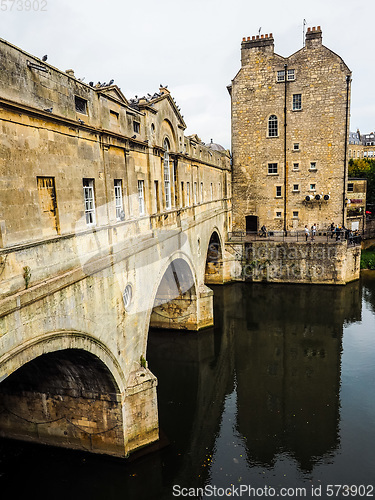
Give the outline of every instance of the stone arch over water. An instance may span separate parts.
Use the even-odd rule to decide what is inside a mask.
[[[224,280],[223,275],[223,249],[220,236],[217,230],[214,230],[212,233],[209,241],[206,255],[205,274],[205,278],[204,280],[206,284],[222,284]]]
[[[7,437],[64,447],[73,448],[98,453],[104,453],[117,456],[125,456],[125,450],[122,399],[119,387],[112,373],[99,357],[83,349],[69,348],[40,354],[17,369],[0,384],[0,433]]]

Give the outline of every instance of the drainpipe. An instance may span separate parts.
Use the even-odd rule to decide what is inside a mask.
[[[346,202],[345,204],[346,196],[346,186],[347,164],[347,154],[348,132],[349,110],[349,90],[351,79],[350,75],[346,75],[346,109],[345,128],[345,132],[344,155],[344,167],[343,190],[343,206],[342,213],[343,211],[342,224],[345,228],[345,218]]]
[[[286,236],[287,230],[287,128],[286,130],[287,124],[287,63],[284,66],[284,233]]]

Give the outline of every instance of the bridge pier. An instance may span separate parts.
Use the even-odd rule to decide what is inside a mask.
[[[172,291],[169,295],[158,296],[151,315],[150,326],[156,328],[195,330],[199,330],[213,325],[213,291],[204,285],[201,285],[195,294],[195,289],[179,295],[175,297]]]
[[[0,435],[9,438],[121,457],[126,457],[130,452],[158,440],[158,414],[157,409],[156,378],[145,366],[131,373],[125,391],[121,393],[108,371],[99,359],[83,351],[70,349],[43,355],[26,364],[5,380],[0,387]]]

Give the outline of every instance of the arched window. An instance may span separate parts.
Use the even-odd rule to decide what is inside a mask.
[[[268,136],[271,137],[277,137],[278,135],[278,120],[276,115],[271,115],[268,120]]]
[[[166,209],[171,209],[171,189],[170,176],[169,153],[169,143],[167,139],[165,139],[164,142],[164,150],[165,148],[163,164],[164,168],[164,179],[165,199],[165,203]]]

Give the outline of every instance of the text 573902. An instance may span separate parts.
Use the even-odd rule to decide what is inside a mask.
[[[10,12],[14,11],[23,12],[47,12],[47,0],[0,0],[0,11],[5,12]]]

